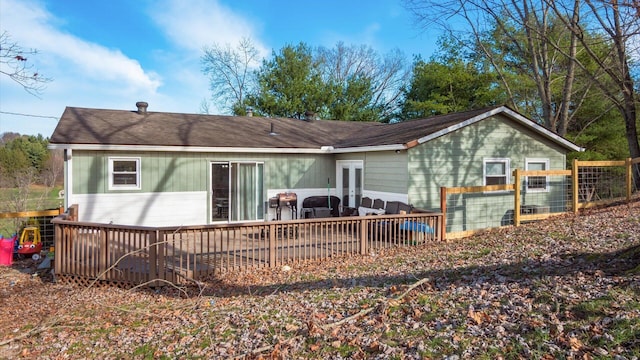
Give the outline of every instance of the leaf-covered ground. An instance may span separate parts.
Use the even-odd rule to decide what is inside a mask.
[[[157,291],[86,288],[52,283],[47,273],[33,273],[28,261],[0,269],[0,358],[175,358],[444,359],[559,359],[636,359],[640,357],[640,200],[630,204],[587,211],[579,216],[567,215],[520,227],[491,231],[466,239],[425,245],[407,249],[392,249],[361,256],[241,273],[224,274],[186,291],[170,287]]]

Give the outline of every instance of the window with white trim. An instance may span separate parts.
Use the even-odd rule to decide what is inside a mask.
[[[483,161],[483,185],[502,185],[509,184],[510,174],[510,159],[506,158],[484,158]]]
[[[548,192],[548,176],[527,176],[525,181],[526,183],[526,188],[527,192]],[[549,170],[549,159],[529,159],[529,158],[525,160],[525,170]]]
[[[140,178],[140,158],[118,157],[109,157],[109,190],[137,190],[141,189]]]

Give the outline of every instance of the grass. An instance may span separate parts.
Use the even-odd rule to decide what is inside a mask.
[[[58,198],[58,193],[62,188],[58,186],[50,189],[35,185],[29,189],[29,198],[27,202],[27,207],[26,211],[35,211],[56,208],[63,204],[63,200]],[[0,188],[0,212],[14,212],[13,200],[17,195],[19,190],[16,188]],[[18,233],[24,220],[22,219],[10,219],[0,219],[0,234],[8,237],[15,233]]]

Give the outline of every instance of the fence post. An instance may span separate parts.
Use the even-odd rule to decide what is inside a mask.
[[[78,204],[72,204],[74,205],[70,206],[68,210],[69,210],[68,220],[73,221],[78,221]]]
[[[360,219],[360,254],[364,255],[365,254],[366,254],[367,249],[368,227],[368,223],[367,219],[364,217]]]
[[[520,213],[521,199],[521,192],[520,194],[521,186],[521,169],[515,169],[513,174],[515,179],[514,196],[514,224],[516,227],[520,226],[520,219],[521,211]]]
[[[62,227],[59,223],[55,223],[54,236],[54,255],[53,262],[54,274],[62,274],[62,263],[61,259],[63,258],[63,254],[62,239],[63,239],[62,232],[63,232]],[[58,259],[56,262],[56,257]]]
[[[632,191],[633,176],[632,167],[632,159],[628,157],[625,161],[626,179],[626,199],[628,203],[631,199]]]
[[[275,267],[277,258],[276,255],[276,240],[277,236],[276,231],[276,226],[273,224],[269,224],[269,267]]]
[[[100,280],[105,280],[109,278],[108,274],[107,269],[110,265],[109,264],[109,254],[108,250],[109,248],[107,232],[102,226],[99,231],[100,242],[99,247],[99,259],[98,270],[97,274]]]
[[[572,205],[574,214],[577,214],[579,209],[578,208],[579,201],[578,194],[579,194],[578,189],[579,184],[578,179],[579,175],[578,168],[578,159],[574,159],[573,161],[572,168]]]
[[[160,277],[158,275],[157,258],[158,253],[157,250],[157,241],[158,237],[157,234],[158,230],[149,232],[149,254],[149,277],[148,281],[156,280]],[[150,285],[155,286],[155,281]]]
[[[445,187],[441,187],[440,190],[440,212],[442,213],[441,228],[441,232],[440,237],[442,241],[446,240],[446,225],[447,213],[446,215],[447,209],[447,188]]]

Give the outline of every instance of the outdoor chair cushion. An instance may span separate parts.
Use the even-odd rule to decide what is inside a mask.
[[[411,213],[413,208],[412,206],[402,202],[398,201],[387,201],[386,206],[386,214],[401,214],[402,211],[407,214]]]
[[[372,208],[377,209],[383,209],[385,208],[384,203],[384,201],[380,199],[375,199],[373,203]]]
[[[302,209],[325,208],[330,208],[331,216],[336,217],[340,216],[339,212],[339,208],[340,200],[337,196],[330,196],[330,207],[329,205],[328,196],[312,196],[304,199],[302,205]]]

